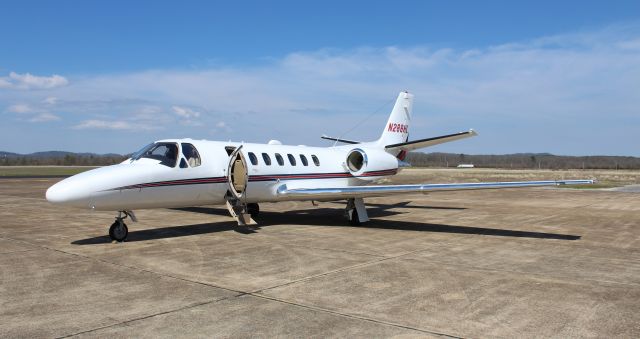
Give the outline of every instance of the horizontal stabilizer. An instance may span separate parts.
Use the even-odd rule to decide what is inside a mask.
[[[553,186],[583,184],[593,184],[595,180],[559,180],[557,181],[535,181],[513,182],[495,182],[473,183],[430,184],[400,185],[383,185],[324,188],[304,188],[288,189],[286,184],[279,187],[277,193],[279,196],[304,200],[325,200],[372,197],[402,194],[421,193],[427,193],[437,191],[473,190],[478,189],[494,189],[509,188],[530,187]]]
[[[344,139],[331,137],[324,135],[322,135],[321,138],[327,140],[335,141],[344,143],[349,144],[357,144],[361,143],[360,141],[356,141]]]
[[[479,135],[472,128],[468,131],[441,136],[399,143],[384,146],[387,151],[409,151],[417,149],[436,145],[444,143],[458,140]]]

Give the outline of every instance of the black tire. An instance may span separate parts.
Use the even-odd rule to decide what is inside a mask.
[[[250,203],[248,204],[247,205],[247,213],[249,213],[250,214],[252,218],[254,218],[258,216],[260,211],[259,206],[257,203]]]
[[[358,210],[354,208],[351,215],[349,222],[351,226],[360,226],[361,224],[357,211]]]
[[[124,223],[120,223],[119,221],[115,221],[110,227],[109,231],[109,235],[111,239],[116,241],[121,242],[125,240],[128,234],[128,228],[126,224]]]

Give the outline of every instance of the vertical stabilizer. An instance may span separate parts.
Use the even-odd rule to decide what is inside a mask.
[[[406,142],[408,138],[409,128],[411,117],[413,101],[413,95],[405,91],[399,94],[388,120],[385,126],[381,136],[378,140],[378,144],[383,147],[387,145]]]

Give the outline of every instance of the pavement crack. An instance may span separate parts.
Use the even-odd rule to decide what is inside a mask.
[[[249,293],[249,295],[268,300],[287,304],[307,309],[330,314],[348,318],[380,324],[405,329],[411,330],[427,334],[451,338],[463,338],[457,336],[433,330],[423,329],[406,325],[399,324],[382,320],[370,318],[366,317],[332,310],[298,303],[256,293]]]
[[[293,247],[303,248],[314,249],[320,250],[327,251],[342,253],[358,255],[363,255],[380,258],[385,258],[386,256],[378,254],[374,254],[362,252],[350,251],[337,249],[320,247],[302,245],[290,244],[286,244],[286,246]]]
[[[340,268],[333,270],[313,275],[308,276],[298,279],[294,280],[284,283],[249,292],[251,293],[260,293],[269,290],[298,283],[325,276],[346,271],[349,270],[366,266],[382,262],[399,258],[426,250],[427,249],[421,249],[412,251],[389,257],[385,257],[374,260]]]
[[[25,250],[19,250],[3,252],[0,252],[0,255],[8,254],[19,253],[34,251],[42,250],[40,249],[27,249]]]
[[[58,337],[56,338],[67,338],[97,331],[118,326],[125,325],[134,322],[152,318],[157,316],[164,315],[190,309],[201,306],[214,303],[232,298],[230,297],[225,297],[223,298],[192,304],[178,308],[135,318],[104,326],[99,327],[79,332]]]
[[[71,252],[32,243],[27,241],[5,237],[2,238],[27,244],[43,249],[49,250],[84,259],[99,262],[118,267],[135,270],[167,278],[181,281],[229,291],[238,294],[245,294],[250,292],[237,290],[212,284],[167,274],[154,271],[138,267],[116,263],[102,259]]]
[[[585,282],[593,282],[603,284],[619,285],[623,286],[638,287],[640,284],[631,282],[621,282],[608,280],[584,278],[583,277],[581,282],[578,278],[573,278],[565,276],[549,273],[529,272],[517,270],[511,270],[481,267],[473,266],[466,264],[453,263],[439,260],[425,260],[432,264],[440,265],[454,268],[463,269],[470,271],[481,272],[504,273],[510,274],[531,276],[541,278],[552,278],[556,280],[568,283],[575,283],[577,280],[581,285]],[[418,258],[408,258],[407,260],[421,261],[424,259]]]

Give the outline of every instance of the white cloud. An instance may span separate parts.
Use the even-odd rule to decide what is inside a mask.
[[[38,114],[34,116],[27,121],[32,122],[37,122],[35,123],[42,122],[46,122],[60,120],[60,117],[51,113],[47,112],[43,112]]]
[[[156,112],[156,108],[148,108],[131,113],[128,118],[119,120],[117,119],[108,120],[102,119],[93,119],[83,120],[71,128],[81,130],[84,129],[111,130],[117,130],[137,132],[143,131],[162,130],[168,122],[164,115],[146,115],[152,112]]]
[[[21,74],[11,72],[7,77],[0,77],[0,88],[25,90],[38,89],[51,89],[67,85],[69,82],[65,77],[55,74],[51,76],[36,76],[29,73]]]
[[[0,77],[0,88],[10,88],[12,84],[4,77]]]
[[[189,108],[177,106],[172,106],[172,108],[176,115],[183,118],[190,119],[196,118],[200,117],[201,113],[197,111],[195,111]]]
[[[48,110],[37,107],[30,106],[30,105],[21,103],[12,105],[7,108],[7,112],[14,113],[18,114],[18,121],[36,122],[36,123],[53,121],[60,120],[60,117],[48,111]]]
[[[197,119],[201,116],[201,112],[189,108],[178,106],[172,106],[174,113],[178,116],[178,120],[180,124],[187,126],[200,126],[204,125]]]
[[[58,102],[58,98],[51,96],[44,98],[43,103],[44,103],[48,105],[54,105]]]
[[[218,133],[228,133],[232,132],[232,128],[223,121],[217,121],[214,126],[215,128],[213,132],[214,132],[214,135]]]
[[[21,114],[34,112],[33,111],[33,109],[27,104],[16,104],[8,107],[7,110],[8,112]]]
[[[135,129],[135,126],[128,122],[124,121],[116,121],[94,120],[86,120],[72,127],[75,129],[95,129],[118,130],[130,130]]]
[[[627,25],[546,37],[532,40],[465,50],[424,46],[404,47],[366,47],[342,50],[328,49],[306,52],[295,52],[264,65],[242,68],[223,67],[191,70],[158,70],[79,77],[73,83],[55,90],[55,108],[65,112],[65,121],[77,121],[75,129],[162,130],[158,137],[186,136],[206,138],[213,125],[216,138],[266,141],[275,137],[286,143],[327,145],[317,138],[322,133],[340,135],[374,112],[378,112],[344,137],[367,140],[377,138],[397,92],[407,89],[416,94],[411,132],[412,139],[473,128],[480,132],[480,137],[427,150],[475,153],[495,153],[536,151],[575,154],[640,154],[634,137],[640,124],[640,94],[640,25]],[[6,107],[18,100],[33,109],[42,104],[42,93],[0,91],[0,103]],[[0,78],[0,87],[15,88],[20,82],[10,77]],[[225,122],[242,127],[241,133],[232,133]],[[44,88],[45,95],[54,97],[53,92]]]

